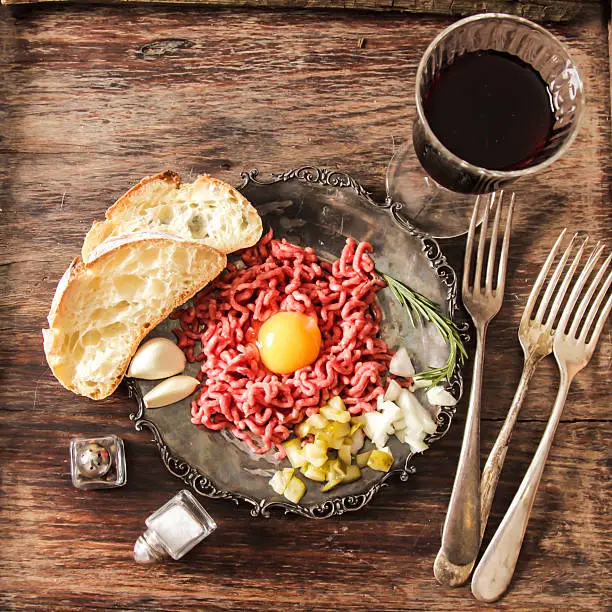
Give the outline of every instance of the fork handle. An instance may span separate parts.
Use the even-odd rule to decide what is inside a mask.
[[[514,397],[503,426],[489,455],[482,474],[481,483],[480,538],[482,542],[494,496],[507,451],[511,435],[528,387],[529,382],[541,358],[526,355],[522,374]],[[477,558],[475,557],[470,563],[463,566],[457,566],[449,562],[441,549],[434,564],[434,574],[440,583],[450,586],[460,586],[467,581]]]
[[[477,340],[472,381],[465,428],[458,465],[442,535],[441,550],[452,564],[465,565],[474,561],[480,547],[480,415],[481,391],[484,360],[484,351],[487,323],[476,326]]]
[[[493,602],[500,598],[508,587],[514,572],[537,491],[558,424],[560,420],[572,379],[569,376],[566,368],[562,368],[560,386],[551,415],[532,461],[510,506],[487,548],[474,573],[471,585],[473,595],[480,601]]]
[[[529,383],[541,358],[526,356],[521,377],[511,405],[499,434],[489,455],[482,473],[481,484],[481,539],[484,534],[501,471],[503,467],[509,444],[516,421],[527,391]]]

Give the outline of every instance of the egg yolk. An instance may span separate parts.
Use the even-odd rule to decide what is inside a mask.
[[[262,362],[268,369],[277,374],[289,374],[314,362],[318,357],[321,345],[321,335],[316,318],[297,312],[278,312],[265,321],[259,330],[257,344]]]

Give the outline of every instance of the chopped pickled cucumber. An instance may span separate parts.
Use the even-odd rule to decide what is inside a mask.
[[[306,492],[306,485],[297,477],[293,476],[289,482],[283,494],[290,501],[297,504]]]
[[[296,438],[292,438],[294,439],[289,440],[283,444],[287,455],[287,458],[291,464],[293,468],[298,468],[302,466],[306,463],[306,459],[304,455],[304,451],[300,440]]]
[[[364,428],[365,419],[361,417],[352,417],[341,397],[335,396],[319,409],[318,413],[310,416],[294,428],[295,437],[284,443],[287,458],[292,466],[291,470],[299,468],[305,478],[323,483],[322,491],[327,491],[343,482],[352,482],[362,476],[359,467],[365,466],[370,456],[369,452],[356,457],[357,465],[352,465],[354,454],[362,448],[365,439]],[[270,482],[275,491],[286,494],[287,498],[297,502],[303,495],[304,484],[291,473],[284,471],[276,474]],[[330,449],[337,451],[337,458],[335,453],[329,453]]]
[[[330,407],[340,411],[341,410],[345,411],[346,407],[344,401],[338,396],[334,396],[329,400],[328,404]]]
[[[345,441],[344,443],[345,438],[334,438],[328,435],[328,440],[329,440],[328,444],[330,448],[337,450],[338,450],[343,446],[345,445]]]
[[[273,476],[269,481],[270,485],[275,492],[281,495],[283,494],[286,487],[286,483],[282,475],[282,471],[276,471]]]
[[[364,424],[363,422],[359,422],[355,423],[354,420],[354,416],[350,423],[352,423],[349,435],[354,436],[355,432],[363,428]]]
[[[373,451],[367,451],[356,455],[356,462],[357,466],[361,468],[365,467],[368,463],[368,461],[372,452]]]
[[[327,462],[326,466],[326,484],[321,489],[322,493],[330,490],[339,484],[345,482],[345,478],[347,477],[348,469],[339,459],[332,459]]]
[[[324,431],[328,432],[333,439],[342,439],[350,434],[350,430],[351,428],[349,422],[343,423],[335,421],[329,421]]]
[[[393,464],[393,459],[392,455],[384,450],[374,449],[371,453],[366,465],[374,470],[386,472],[390,469]]]
[[[346,475],[346,468],[344,467],[339,459],[333,459],[328,461],[325,467],[327,475],[327,480],[330,481],[338,479],[343,479]]]
[[[342,478],[338,479],[335,479],[327,481],[325,485],[321,488],[321,492],[326,492],[330,490],[339,484],[343,482]]]
[[[314,435],[315,442],[319,442],[329,447],[334,441],[331,435],[326,430],[320,430],[322,431],[317,431]]]
[[[301,439],[312,433],[312,429],[309,423],[306,420],[299,423],[294,429],[295,436]]]
[[[329,420],[343,423],[347,423],[350,421],[351,417],[350,413],[346,410],[344,408],[340,409],[335,408],[330,405],[326,405],[320,409],[320,413],[324,416]]]
[[[327,477],[326,470],[321,467],[316,467],[308,463],[306,463],[301,469],[302,474],[307,478],[314,481],[319,482],[325,482]]]
[[[349,465],[346,469],[346,475],[343,479],[343,483],[348,483],[353,482],[361,478],[361,472],[360,468],[356,465]]]
[[[311,426],[315,430],[319,430],[325,428],[328,422],[327,418],[323,414],[319,413],[320,414],[313,414],[306,420]]]
[[[350,425],[347,423],[342,423],[335,421],[329,421],[324,430],[318,430],[315,434],[315,439],[319,439],[329,447],[337,450],[346,443],[344,441],[350,431]]]
[[[315,440],[315,442],[307,444],[304,448],[304,456],[306,461],[307,461],[316,467],[321,467],[327,462],[327,445],[320,440]]]
[[[269,483],[272,488],[275,492],[282,495],[285,491],[294,474],[294,468],[285,468],[282,470],[276,471],[273,476],[270,480]]]
[[[314,438],[315,442],[325,446],[330,449],[334,449],[336,450],[341,447],[344,443],[344,439],[333,438],[327,431],[321,431],[316,433]]]
[[[362,429],[358,429],[352,434],[351,438],[351,452],[354,456],[360,451],[363,446],[365,442],[365,435]]]
[[[357,425],[364,426],[365,422],[365,420],[364,415],[355,415],[357,416],[352,416],[351,420],[351,424],[353,425]]]
[[[351,455],[351,445],[342,445],[338,451],[338,458],[348,467],[351,463],[352,456]]]

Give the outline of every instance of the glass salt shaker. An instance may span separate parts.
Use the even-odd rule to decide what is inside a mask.
[[[214,520],[199,503],[190,491],[182,490],[165,504],[147,518],[145,522],[148,529],[137,539],[134,548],[134,559],[139,563],[150,564],[159,562],[169,557],[178,560],[214,531],[217,526]]]
[[[70,443],[71,467],[72,482],[75,487],[81,489],[95,489],[120,487],[126,483],[127,477],[124,445],[122,439],[115,435],[109,435],[104,437],[92,438],[73,438]]]

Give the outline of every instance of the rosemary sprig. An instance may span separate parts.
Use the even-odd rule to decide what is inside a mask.
[[[415,378],[419,378],[430,382],[431,387],[445,380],[449,382],[457,363],[462,364],[468,356],[460,336],[459,331],[455,323],[441,312],[440,306],[426,297],[412,290],[401,282],[386,274],[381,274],[399,303],[404,306],[413,326],[415,326],[415,317],[420,321],[424,320],[432,323],[437,329],[445,343],[449,345],[450,351],[448,359],[445,365],[439,368],[431,368],[415,375]]]

